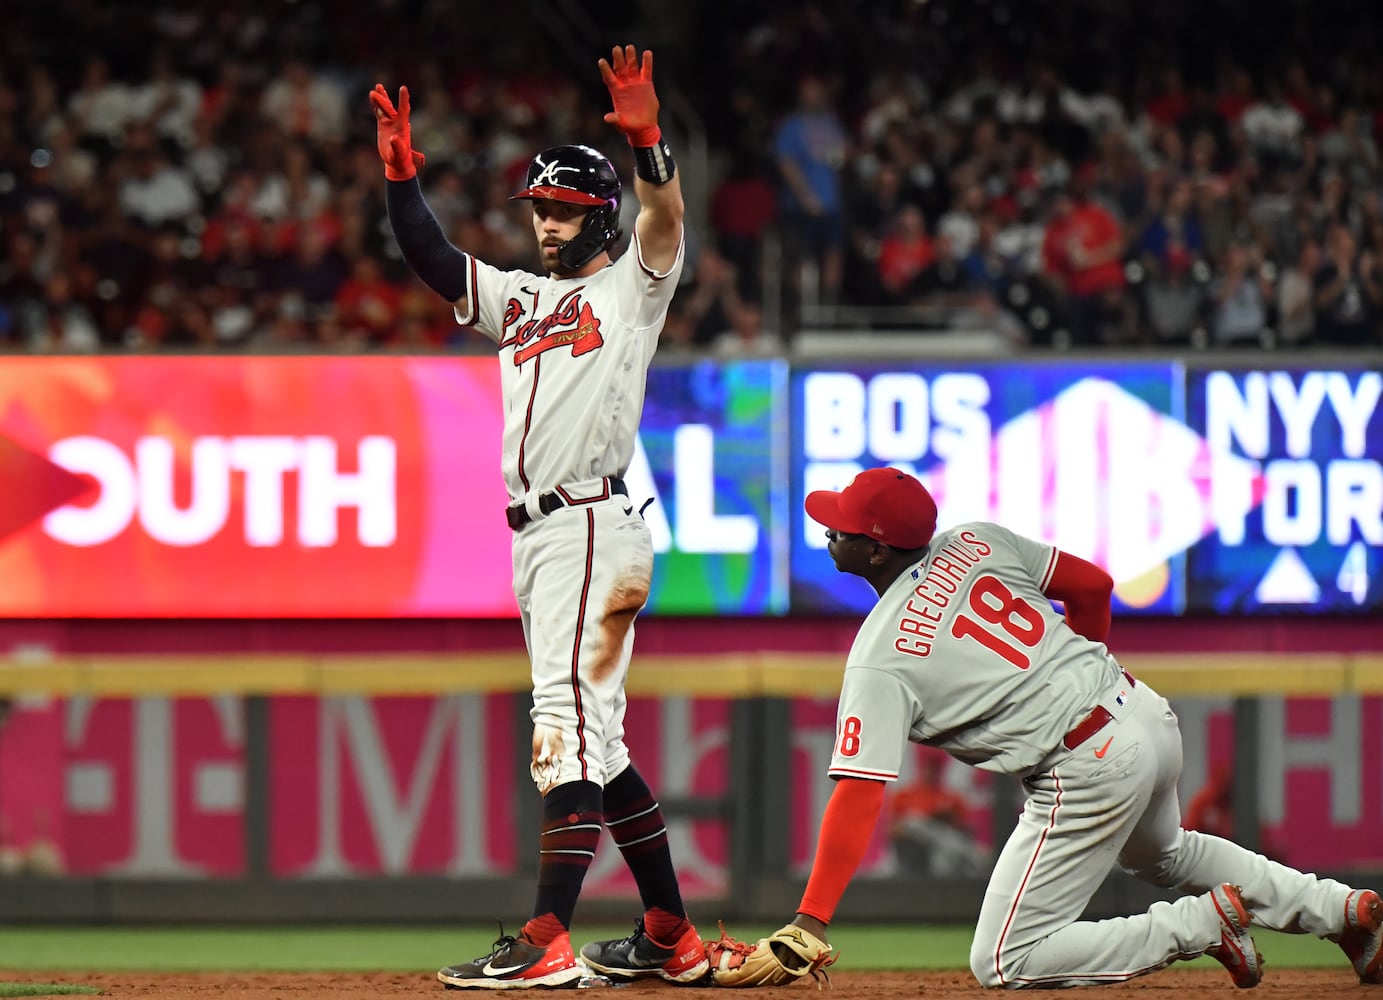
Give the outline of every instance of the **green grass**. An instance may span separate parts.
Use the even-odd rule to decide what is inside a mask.
[[[0,968],[11,974],[16,970],[119,971],[416,971],[429,974],[441,966],[485,954],[497,933],[494,926],[438,927],[381,926],[377,927],[41,927],[27,926],[0,927]],[[843,925],[832,929],[832,942],[842,950],[841,969],[967,969],[971,926]],[[1270,969],[1328,967],[1348,968],[1337,946],[1308,936],[1258,932],[1254,935]],[[574,943],[628,934],[629,926],[582,925],[579,921],[573,932]],[[771,932],[776,926],[730,925],[729,930],[741,939],[752,940]],[[715,934],[714,922],[700,929]],[[1213,966],[1213,960],[1202,958],[1196,962]]]
[[[0,997],[15,997],[82,994],[86,995],[99,994],[99,990],[93,987],[65,984],[50,984],[0,981]]]

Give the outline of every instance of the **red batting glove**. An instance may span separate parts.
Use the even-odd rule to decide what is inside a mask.
[[[613,47],[611,60],[599,59],[599,65],[602,78],[610,94],[614,110],[604,116],[604,120],[624,133],[631,146],[638,148],[652,147],[660,140],[661,134],[657,121],[659,105],[652,81],[653,59],[651,51],[645,50],[641,67],[634,46],[629,44],[622,49]]]
[[[425,163],[425,156],[411,148],[410,104],[407,86],[400,87],[398,108],[396,109],[382,84],[377,84],[369,96],[377,121],[377,148],[384,163],[386,178],[393,181],[405,181],[415,176],[417,169]]]

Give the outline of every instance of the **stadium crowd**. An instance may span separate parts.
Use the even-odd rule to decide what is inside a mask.
[[[1018,342],[1040,345],[1379,345],[1383,308],[1383,175],[1376,136],[1383,125],[1383,91],[1370,7],[1332,18],[1303,2],[1118,4],[1089,0],[773,0],[645,6],[633,1],[602,6],[612,40],[631,38],[656,48],[661,88],[679,90],[703,119],[712,151],[706,233],[689,233],[689,265],[663,340],[670,350],[770,353],[789,343],[798,312],[764,308],[781,283],[763,267],[765,245],[781,248],[788,298],[945,316],[948,308],[979,309]],[[488,349],[403,268],[389,232],[366,92],[377,81],[411,88],[426,196],[456,244],[497,266],[535,266],[526,204],[507,201],[533,151],[559,141],[587,141],[611,153],[626,177],[631,165],[603,116],[595,57],[501,5],[457,5],[435,0],[254,0],[224,8],[177,0],[136,9],[88,0],[58,0],[13,9],[0,51],[0,345],[30,351]]]

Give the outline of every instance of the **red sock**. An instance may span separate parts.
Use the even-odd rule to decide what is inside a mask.
[[[523,926],[522,936],[535,945],[544,946],[549,944],[568,930],[554,914],[548,913],[531,919]]]
[[[645,912],[644,919],[644,926],[646,934],[657,942],[668,946],[675,945],[686,929],[688,922],[685,916],[674,915],[660,908],[654,907]]]

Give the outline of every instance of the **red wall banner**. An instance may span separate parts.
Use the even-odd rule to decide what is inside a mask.
[[[472,876],[516,871],[515,804],[535,790],[516,779],[513,696],[475,694],[411,698],[272,698],[270,708],[270,867],[276,878],[413,875]],[[214,877],[244,873],[244,724],[241,699],[151,698],[19,703],[0,735],[0,806],[7,816],[0,849],[24,852],[46,840],[71,874],[122,877]],[[1383,821],[1383,697],[1265,698],[1257,760],[1263,848],[1282,861],[1308,871],[1340,871],[1377,866],[1376,830]],[[933,870],[985,877],[994,847],[990,833],[990,778],[926,748],[912,747],[860,876],[885,876],[912,865],[901,827],[947,814],[951,835],[931,824],[927,841]],[[663,797],[721,796],[730,785],[730,702],[723,699],[632,699],[627,739],[642,772]],[[806,876],[831,783],[824,775],[835,730],[832,702],[802,699],[793,702],[789,861],[794,874]],[[1225,812],[1196,806],[1212,798],[1232,752],[1231,707],[1226,699],[1176,700],[1186,751],[1181,791],[1184,821],[1220,834]],[[723,820],[671,820],[668,834],[689,897],[723,894],[729,874],[729,837]],[[618,852],[605,843],[585,884],[592,895],[637,895]]]

